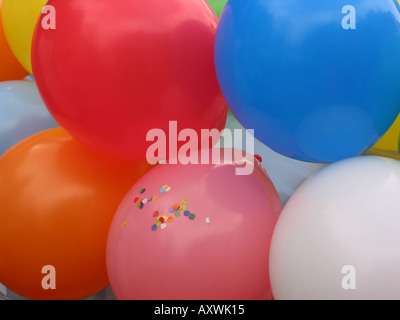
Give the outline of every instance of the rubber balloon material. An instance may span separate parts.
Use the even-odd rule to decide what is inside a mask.
[[[261,163],[274,185],[279,195],[284,206],[295,190],[308,178],[326,166],[326,164],[305,162],[299,161],[289,158],[277,153],[254,138],[254,154],[261,156]],[[244,137],[246,131],[233,115],[228,115],[226,126],[231,131],[234,138],[233,147],[237,149],[244,149],[244,140],[235,137],[239,129],[241,133],[240,137]],[[222,138],[217,147],[222,147],[226,146],[224,141]]]
[[[112,288],[117,299],[184,300],[221,300],[271,299],[271,295],[268,272],[268,255],[271,235],[282,206],[275,188],[262,167],[252,156],[247,155],[246,162],[254,169],[250,175],[236,175],[237,162],[213,165],[159,165],[149,172],[133,186],[122,202],[114,218],[110,229],[107,246],[107,268]]]
[[[215,44],[215,63],[220,86],[228,104],[233,113],[246,129],[254,129],[256,137],[263,143],[280,154],[302,161],[327,163],[362,154],[374,145],[392,125],[400,111],[400,59],[400,23],[399,4],[393,0],[371,1],[361,0],[352,6],[346,0],[330,1],[308,0],[260,0],[256,1],[237,0],[228,2],[219,21]]]
[[[28,73],[32,74],[31,54],[32,40],[35,28],[43,7],[47,4],[47,0],[20,0],[16,1],[12,0],[3,0],[2,16],[4,29],[8,43],[10,46],[15,56]]]
[[[394,123],[388,131],[378,142],[378,143],[373,146],[373,149],[378,149],[384,151],[393,152],[399,154],[399,146],[400,138],[399,140],[400,132],[400,115],[399,115]]]
[[[77,139],[104,153],[120,158],[145,161],[146,152],[153,142],[147,141],[147,135],[151,129],[160,129],[169,137],[169,121],[177,121],[178,132],[187,128],[194,129],[201,137],[201,129],[223,129],[227,114],[227,106],[219,87],[216,76],[213,55],[217,18],[205,1],[169,0],[120,0],[117,5],[108,0],[50,0],[47,4],[55,7],[57,14],[57,27],[54,31],[37,28],[33,43],[33,55],[32,60],[35,79],[47,107],[61,126]],[[75,48],[72,55],[70,48]],[[179,148],[184,143],[179,141]]]
[[[58,127],[57,123],[47,110],[39,94],[34,82],[22,81],[9,81],[0,83],[0,156],[6,151],[13,146],[24,139],[34,134],[47,129]]]
[[[75,140],[61,128],[57,128],[44,131],[26,139],[4,154],[0,159],[0,282],[17,294],[30,299],[81,299],[91,296],[108,286],[105,255],[108,229],[119,204],[128,190],[151,167],[146,163],[139,163],[118,160],[104,156]]]
[[[219,18],[228,0],[207,0],[207,1],[214,11]]]
[[[4,32],[2,19],[1,14],[2,16],[2,0],[0,0],[0,81],[18,80],[22,80],[27,74],[25,70],[20,64],[14,55],[8,43]]]
[[[398,288],[400,261],[400,257],[395,253],[400,244],[400,200],[399,196],[400,182],[400,161],[382,157],[361,156],[337,162],[321,170],[301,186],[290,199],[283,210],[275,229],[271,245],[270,258],[270,275],[274,298],[278,300],[380,300],[398,300],[400,296]]]

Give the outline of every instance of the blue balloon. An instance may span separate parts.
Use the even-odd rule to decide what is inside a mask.
[[[5,82],[0,82],[0,156],[10,148],[24,139],[38,132],[52,128],[58,127],[57,123],[47,110],[40,96],[35,83],[30,81],[7,81]]]
[[[347,0],[230,0],[225,8],[218,25],[215,46],[215,60],[218,79],[223,93],[234,115],[246,129],[255,129],[255,135],[259,140],[278,153],[298,160],[321,163],[327,163],[362,154],[378,141],[390,127],[400,112],[400,17],[398,0],[355,0],[351,6]]]

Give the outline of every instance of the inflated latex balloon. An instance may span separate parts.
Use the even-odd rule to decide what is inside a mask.
[[[119,158],[145,160],[147,150],[153,142],[146,141],[147,133],[153,129],[162,129],[169,139],[169,121],[177,121],[178,130],[189,128],[200,134],[201,129],[223,129],[227,113],[227,106],[218,85],[213,59],[214,41],[218,19],[205,1],[169,0],[119,0],[118,5],[108,0],[49,0],[48,5],[54,6],[57,14],[57,26],[55,30],[36,29],[33,45],[33,68],[35,79],[47,107],[62,127],[79,140],[102,152]]]
[[[400,279],[400,257],[397,253],[400,245],[400,200],[399,196],[400,184],[400,161],[381,157],[362,156],[337,162],[321,170],[301,186],[290,199],[283,210],[275,229],[271,245],[270,258],[270,275],[274,298],[278,300],[297,299],[351,299],[355,300],[362,299],[400,299],[399,285]]]
[[[352,7],[346,0],[331,1],[309,0],[261,0],[255,1],[237,0],[228,2],[218,25],[215,48],[215,58],[217,74],[222,91],[231,110],[246,129],[255,129],[255,135],[259,140],[278,153],[299,160],[313,162],[331,162],[364,153],[381,138],[394,122],[400,110],[400,23],[399,4],[392,0],[371,1],[367,0],[356,1]]]
[[[271,299],[268,271],[268,255],[271,235],[282,206],[276,190],[259,162],[247,154],[248,175],[236,175],[239,161],[216,164],[159,165],[149,172],[133,186],[122,202],[114,218],[110,229],[107,246],[107,268],[112,289],[117,299],[194,300]],[[222,154],[221,159],[228,159]]]
[[[27,73],[15,57],[13,52],[8,44],[3,28],[3,22],[1,16],[2,8],[3,10],[2,4],[2,0],[0,0],[0,81],[15,80],[20,80],[24,78],[27,74]]]
[[[385,135],[379,140],[377,144],[374,145],[372,149],[375,150],[379,150],[393,152],[399,154],[399,146],[400,138],[399,140],[400,132],[400,114],[394,123]]]
[[[228,0],[207,0],[207,1],[214,11],[219,18],[221,14],[223,9],[225,6]]]
[[[272,181],[279,195],[283,205],[284,205],[296,189],[309,177],[323,168],[326,164],[304,162],[295,160],[281,155],[275,152],[254,138],[254,154],[261,156],[261,163]],[[216,147],[225,147],[227,146],[239,149],[244,149],[246,145],[244,144],[246,131],[233,115],[228,115],[227,119],[226,128],[231,131],[232,137],[234,137],[233,142],[225,141],[222,139]]]
[[[28,138],[12,148],[0,158],[0,282],[15,293],[29,299],[81,299],[91,296],[108,286],[105,256],[107,233],[114,214],[126,192],[149,168],[149,164],[124,161],[104,156],[75,140],[61,128],[56,128],[45,131]]]
[[[36,85],[32,82],[22,81],[8,81],[0,83],[0,156],[12,146],[31,135],[50,128],[58,127],[57,123],[47,110],[39,94]]]
[[[47,1],[48,0],[3,0],[2,16],[5,34],[8,42],[15,56],[25,69],[32,75],[31,52],[32,40],[36,24],[43,8]]]
[[[395,151],[390,151],[381,149],[371,148],[371,149],[364,153],[363,155],[377,156],[390,158],[400,160],[400,156],[399,152]]]
[[[17,60],[10,48],[8,43],[4,32],[1,14],[2,10],[2,0],[0,0],[0,81],[15,80],[20,80],[24,78],[27,74],[27,73]]]

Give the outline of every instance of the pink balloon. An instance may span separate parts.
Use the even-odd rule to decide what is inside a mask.
[[[109,234],[107,248],[107,268],[112,289],[117,299],[154,300],[255,300],[272,299],[269,277],[269,248],[274,227],[282,209],[282,205],[277,192],[261,164],[247,153],[248,163],[254,169],[251,175],[236,175],[235,169],[239,167],[238,163],[199,165],[159,165],[150,171],[135,184],[123,200],[113,220]]]

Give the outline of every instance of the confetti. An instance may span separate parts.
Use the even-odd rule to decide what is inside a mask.
[[[186,199],[182,199],[181,202],[183,204],[187,204],[187,200]]]
[[[140,194],[143,194],[146,190],[147,189],[141,188],[139,191]]]
[[[158,220],[162,222],[160,223],[164,223],[165,221],[164,217],[162,217]]]
[[[157,221],[156,224],[157,227],[160,227],[162,223],[160,222],[162,221]]]
[[[158,227],[155,223],[152,227],[152,230],[155,231],[156,231]]]
[[[173,214],[177,217],[181,216],[180,215],[180,212],[178,211],[177,211]]]
[[[189,217],[190,220],[194,220],[196,216],[194,215],[196,214],[190,214]]]
[[[121,229],[122,229],[127,225],[128,221],[126,219],[121,225]]]
[[[184,216],[189,216],[190,215],[190,211],[186,210],[185,212],[184,210]]]
[[[205,220],[207,224],[210,224],[210,219],[208,216]]]
[[[167,185],[163,185],[162,188],[163,189],[165,190],[166,189],[170,186]]]
[[[154,197],[151,196],[147,198],[147,202],[153,201],[152,200],[152,198]]]
[[[171,213],[175,211],[173,207],[171,207],[167,210]]]
[[[162,224],[161,225],[161,229],[164,229],[168,226],[166,225],[168,224],[164,223]]]
[[[156,201],[157,199],[156,195],[155,197],[154,195],[152,198],[152,201]]]
[[[143,199],[142,202],[144,204],[146,204],[147,203],[147,199]]]
[[[171,187],[167,187],[165,190],[165,192],[169,192],[171,189]]]
[[[180,206],[181,205],[177,203],[173,205],[173,209],[176,211],[177,210],[179,210]]]
[[[143,203],[140,201],[137,206],[140,210],[141,209],[143,208]]]
[[[188,210],[187,209],[187,207],[188,206],[185,205],[181,206],[181,209],[184,211]]]
[[[160,191],[161,194],[165,193],[165,190],[161,188]]]
[[[137,196],[134,200],[134,203],[137,203],[139,199]]]
[[[158,217],[159,215],[159,211],[155,211],[153,214],[153,217]]]
[[[173,222],[174,220],[174,218],[173,217],[169,217],[167,221],[169,223]]]

